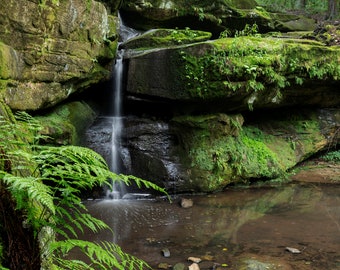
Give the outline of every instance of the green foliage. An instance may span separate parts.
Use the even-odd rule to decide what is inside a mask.
[[[340,162],[340,150],[335,151],[329,152],[322,156],[322,160],[323,159],[330,162]]]
[[[243,30],[237,31],[236,30],[235,37],[244,36],[256,36],[260,35],[258,33],[259,28],[258,30],[258,26],[255,22],[253,25],[246,24]]]
[[[42,138],[39,134],[40,126],[33,118],[26,114],[20,112],[16,117],[21,121],[13,123],[1,118],[0,147],[1,153],[0,160],[2,164],[10,163],[11,167],[0,166],[0,187],[4,187],[9,191],[16,203],[17,210],[21,210],[25,215],[25,225],[33,229],[35,238],[43,239],[40,252],[46,256],[45,260],[50,268],[52,264],[59,269],[113,269],[144,269],[148,267],[146,263],[125,253],[112,243],[92,243],[73,239],[86,228],[94,232],[109,228],[105,223],[89,215],[80,198],[81,190],[90,189],[98,185],[107,184],[111,181],[122,181],[128,184],[135,181],[139,187],[152,188],[161,192],[166,191],[151,183],[133,176],[118,175],[110,171],[107,164],[101,156],[90,149],[74,146],[50,147],[36,144]],[[91,260],[93,267],[78,261],[67,261],[63,259],[69,250],[79,247]],[[55,234],[62,236],[67,240],[61,241],[55,240]]]
[[[291,10],[299,10],[304,12],[306,11],[311,14],[317,14],[324,13],[327,11],[328,5],[328,0],[308,0],[304,2],[306,2],[306,6],[302,6],[302,1],[290,0],[257,0],[258,5],[263,5],[267,9],[274,12],[283,12]]]
[[[212,172],[206,176],[209,187],[213,190],[221,183],[227,181],[231,182],[244,181],[243,179],[260,178],[274,178],[284,175],[284,169],[279,162],[277,154],[270,149],[266,143],[272,138],[265,134],[260,130],[254,127],[243,127],[238,136],[221,136],[211,141],[211,136],[207,135],[205,136],[200,133],[193,137],[190,152],[192,162],[191,166],[200,168],[200,170]]]
[[[337,48],[331,48],[314,41],[304,41],[272,39],[259,37],[256,33],[257,25],[247,27],[234,38],[221,38],[211,43],[211,49],[197,52],[184,48],[180,52],[180,57],[183,63],[182,79],[185,83],[186,87],[192,98],[205,99],[214,99],[232,96],[236,92],[249,92],[248,108],[252,109],[260,91],[263,98],[265,91],[268,95],[268,101],[279,103],[282,96],[281,90],[292,85],[302,85],[305,81],[316,80],[320,81],[327,80],[336,80],[340,78],[339,54]]]
[[[51,249],[58,254],[58,258],[56,260],[59,267],[56,269],[100,269],[104,270],[109,269],[122,269],[126,270],[131,269],[131,270],[138,269],[144,269],[148,268],[151,269],[146,263],[134,257],[123,252],[119,246],[113,243],[105,241],[97,244],[91,243],[87,241],[71,239],[72,240],[68,240],[56,242],[51,245]],[[90,258],[94,258],[91,261],[91,265],[88,265],[81,261],[73,261],[72,263],[68,260],[63,259],[65,255],[69,253],[69,252],[76,247],[80,249],[80,250]]]
[[[1,266],[2,265],[3,255],[3,245],[0,240],[0,270],[3,270],[6,269]]]

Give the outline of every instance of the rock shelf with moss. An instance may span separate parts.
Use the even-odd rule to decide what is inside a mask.
[[[207,42],[174,47],[167,49],[145,51],[142,55],[131,57],[128,61],[128,67],[127,89],[129,93],[153,97],[160,97],[180,101],[186,100],[194,102],[199,100],[210,101],[223,99],[225,110],[262,108],[269,107],[276,107],[295,103],[293,96],[302,95],[304,99],[300,105],[313,103],[329,105],[339,104],[338,90],[340,74],[340,47],[327,47],[315,41],[304,40],[252,37],[238,37],[236,38],[225,38]],[[316,100],[315,91],[320,91],[320,99]],[[312,91],[310,87],[311,83],[315,87]],[[325,89],[326,84],[329,88]]]

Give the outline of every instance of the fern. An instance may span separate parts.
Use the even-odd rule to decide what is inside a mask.
[[[18,201],[20,198],[16,196],[21,196],[25,194],[29,200],[33,200],[40,204],[49,211],[53,214],[55,214],[55,206],[53,202],[53,198],[51,195],[51,190],[45,185],[41,182],[39,178],[29,177],[25,177],[16,176],[0,171],[0,176],[3,182],[8,185],[9,189],[14,196],[15,196]]]
[[[2,187],[9,191],[16,204],[16,209],[21,210],[24,216],[26,226],[33,229],[35,238],[41,240],[40,249],[42,264],[48,267],[54,266],[58,269],[139,269],[150,268],[145,262],[123,252],[117,245],[108,242],[96,243],[74,239],[87,229],[95,233],[104,229],[111,230],[104,222],[91,216],[82,202],[80,197],[82,190],[91,189],[98,185],[110,184],[111,181],[122,181],[128,185],[134,182],[139,187],[150,188],[167,194],[165,190],[152,183],[134,176],[118,175],[110,171],[106,162],[100,155],[89,149],[76,146],[64,146],[60,147],[42,146],[37,143],[43,138],[40,134],[41,127],[37,121],[27,114],[21,112],[16,115],[18,122],[9,121],[0,117],[0,123],[2,127],[0,134],[0,192]],[[74,248],[79,248],[91,261],[91,265],[79,260],[67,260],[63,258]],[[62,241],[57,241],[56,236],[64,237]]]
[[[80,240],[73,240],[68,240],[56,242],[51,245],[51,249],[59,256],[55,259],[58,267],[62,266],[64,267],[59,269],[77,269],[81,270],[85,269],[94,270],[101,269],[103,270],[115,268],[120,270],[135,269],[151,269],[151,267],[146,263],[133,256],[127,254],[123,252],[119,246],[113,243],[105,241],[98,243],[94,243],[86,241]],[[89,265],[85,264],[81,261],[75,261],[71,264],[66,260],[62,258],[67,254],[74,248],[79,248],[81,252],[91,259],[91,264]]]

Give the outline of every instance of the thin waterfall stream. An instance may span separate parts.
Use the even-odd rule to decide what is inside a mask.
[[[121,137],[123,126],[122,103],[123,86],[124,66],[123,62],[124,54],[124,50],[120,50],[118,45],[118,52],[117,50],[116,60],[113,71],[113,82],[112,86],[113,94],[112,107],[113,105],[112,116],[111,150],[111,154],[110,167],[111,171],[119,174],[123,172],[120,165]],[[106,197],[112,199],[119,199],[127,192],[123,183],[119,181],[117,182],[113,180],[111,190],[107,190]],[[124,24],[120,16],[119,15],[120,25],[120,44],[138,35],[140,33],[135,30],[125,25]]]
[[[113,104],[112,128],[111,141],[111,153],[110,170],[118,174],[121,173],[119,158],[119,154],[121,146],[121,134],[123,126],[122,119],[122,91],[123,69],[123,51],[119,51],[117,55],[116,62],[114,68],[113,74],[114,78],[113,90],[114,92],[112,104]],[[113,181],[111,189],[107,191],[107,197],[113,199],[119,199],[125,192],[123,184]]]

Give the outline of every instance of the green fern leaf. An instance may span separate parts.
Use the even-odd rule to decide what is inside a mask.
[[[44,206],[53,214],[55,214],[55,206],[53,201],[53,197],[51,195],[51,189],[47,186],[42,183],[41,179],[33,177],[25,177],[15,176],[11,174],[3,173],[2,181],[7,184],[9,189],[15,194],[19,194],[23,191],[25,191],[27,195],[29,200],[34,200]]]

